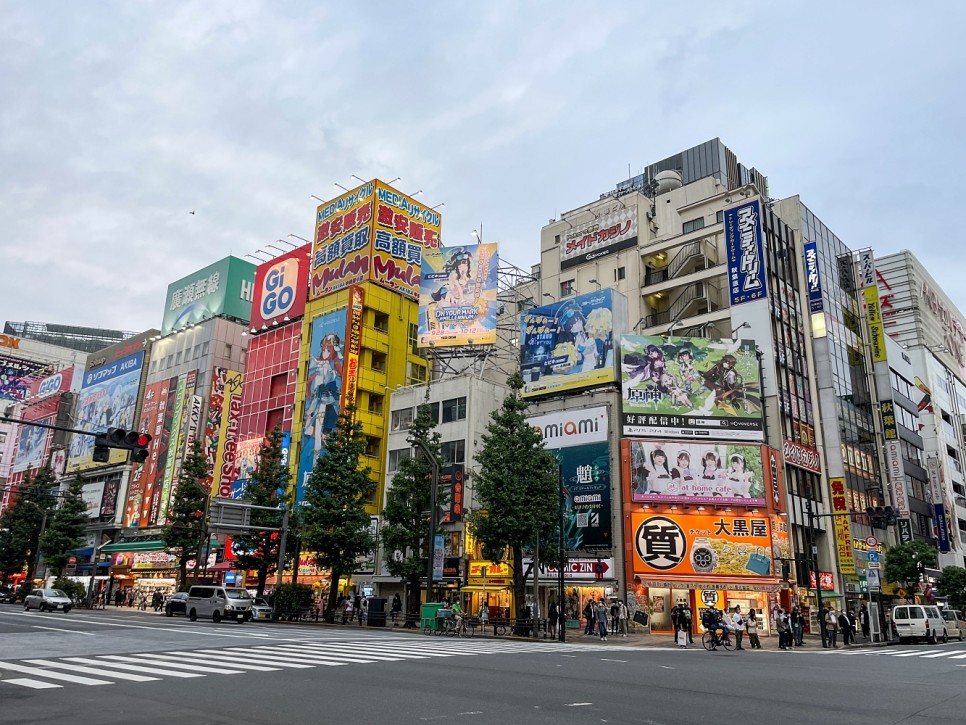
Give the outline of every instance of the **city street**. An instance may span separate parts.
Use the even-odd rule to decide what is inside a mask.
[[[715,652],[626,645],[616,641],[532,642],[493,638],[451,639],[387,630],[288,624],[191,622],[150,613],[81,610],[63,614],[24,613],[19,607],[0,606],[0,723],[168,723],[190,718],[191,723],[409,722],[656,723],[738,722],[752,715],[786,723],[947,723],[961,721],[966,704],[966,644],[825,650]]]

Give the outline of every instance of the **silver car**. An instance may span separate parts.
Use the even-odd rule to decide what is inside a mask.
[[[63,591],[56,589],[48,589],[34,589],[28,594],[24,601],[24,608],[26,612],[35,607],[41,611],[54,611],[59,609],[66,613],[73,607],[73,602]]]
[[[273,615],[273,609],[264,598],[258,597],[253,600],[251,609],[253,620],[271,620]]]

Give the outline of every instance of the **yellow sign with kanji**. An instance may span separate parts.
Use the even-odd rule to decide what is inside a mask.
[[[832,511],[834,515],[834,527],[835,531],[840,573],[844,575],[854,575],[856,571],[852,548],[852,540],[848,515],[849,511],[844,478],[831,478],[830,483],[832,495]]]

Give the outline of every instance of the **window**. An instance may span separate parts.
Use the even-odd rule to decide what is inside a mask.
[[[225,346],[225,357],[227,358],[231,358],[232,351],[233,349],[231,344],[226,343]]]
[[[175,366],[180,365],[182,361],[182,357],[183,353],[179,350],[176,354],[175,359]]]
[[[376,311],[373,316],[373,327],[377,330],[383,332],[388,332],[389,316],[387,313]]]
[[[407,409],[392,411],[391,416],[391,430],[394,431],[405,430],[409,428],[414,418],[414,409],[409,408]]]
[[[287,373],[279,373],[271,377],[270,382],[269,397],[275,397],[285,394],[287,386]]]
[[[445,466],[465,463],[465,440],[457,440],[442,443],[441,448],[441,452],[442,464]]]
[[[716,223],[723,223],[723,212],[724,211],[720,210],[716,212]]]
[[[400,462],[405,459],[412,457],[412,448],[405,448],[403,449],[391,450],[388,452],[387,463],[387,473],[394,473],[398,471]]]
[[[205,341],[202,346],[202,356],[207,356],[209,353],[209,342]]]
[[[370,353],[370,366],[372,370],[376,372],[385,373],[386,370],[387,354],[378,351],[372,350]]]
[[[408,327],[408,344],[413,355],[419,355],[418,342],[418,325],[416,324],[410,323]]]
[[[414,362],[407,362],[407,384],[416,384],[425,382],[426,378],[426,370],[425,366]]]
[[[558,233],[554,238],[554,243],[555,245],[559,245],[561,240],[561,237]]]
[[[684,222],[683,227],[683,233],[686,234],[704,228],[705,224],[705,221],[703,217],[702,217]]]
[[[266,418],[266,424],[265,433],[266,435],[277,427],[282,428],[284,419],[284,408],[279,408],[268,411]]]
[[[5,432],[0,432],[0,445],[3,445],[6,441],[7,433]]]
[[[381,415],[383,410],[384,398],[385,396],[373,393],[368,393],[368,412],[374,415]]]
[[[366,446],[365,455],[372,457],[378,457],[379,453],[379,449],[381,442],[380,438],[373,436],[366,436]]]
[[[624,280],[626,276],[626,272],[625,267],[620,267],[615,270],[615,280],[617,281]]]
[[[574,294],[575,290],[574,284],[574,280],[569,280],[561,282],[560,287],[560,296],[565,297]]]
[[[443,401],[442,408],[442,422],[445,423],[463,420],[466,418],[466,396]]]
[[[167,358],[166,364],[165,368],[170,368],[173,366],[174,362],[174,355],[168,355]]]
[[[431,420],[435,423],[439,423],[439,409],[440,405],[439,402],[432,402],[434,403],[423,404],[429,406],[430,416]]]

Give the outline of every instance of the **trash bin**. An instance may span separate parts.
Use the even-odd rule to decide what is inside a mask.
[[[437,612],[444,607],[443,603],[434,602],[422,603],[420,612],[421,620],[421,629],[428,628],[436,632],[439,628],[437,621]]]
[[[367,627],[386,627],[386,598],[369,598],[367,601],[368,606],[367,617]]]

